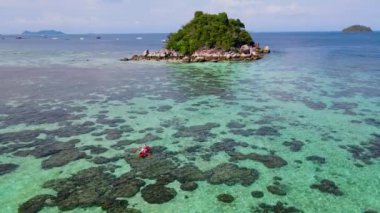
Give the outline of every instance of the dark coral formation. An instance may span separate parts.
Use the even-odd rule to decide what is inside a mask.
[[[123,125],[119,127],[120,130],[126,133],[129,133],[135,131],[134,128],[129,125]]]
[[[23,156],[32,155],[38,158],[50,157],[42,161],[41,165],[43,169],[49,169],[55,167],[60,167],[65,165],[72,161],[73,161],[87,157],[87,155],[74,146],[80,141],[78,140],[71,140],[67,142],[50,141],[40,140],[33,144],[35,148],[28,150],[20,150],[14,153],[14,155],[19,156]]]
[[[35,147],[33,149],[29,150],[21,150],[15,153],[14,154],[18,156],[23,156],[32,155],[37,158],[41,158],[53,155],[65,150],[71,150],[75,149],[75,145],[80,141],[78,140],[71,140],[67,142],[51,141],[42,140],[37,143],[34,143]]]
[[[4,164],[0,164],[0,176],[5,174],[10,173],[17,169],[18,167],[18,165],[16,164],[11,163],[8,163]]]
[[[160,126],[163,126],[161,127],[167,128],[171,127],[175,129],[179,129],[179,128],[183,127],[184,123],[185,125],[186,120],[183,120],[179,118],[175,117],[174,118],[169,120],[165,120],[161,121]]]
[[[245,137],[249,137],[250,136],[255,135],[256,131],[253,129],[231,129],[230,132],[236,135],[240,135]]]
[[[185,152],[191,153],[195,153],[200,151],[202,148],[202,146],[200,145],[196,145],[188,147],[185,149]]]
[[[173,162],[170,158],[161,158],[158,156],[156,160],[153,156],[151,160],[145,161],[134,158],[126,158],[132,168],[131,172],[135,174],[139,177],[151,179],[157,179],[157,183],[166,184],[172,181],[177,180],[184,185],[180,187],[196,187],[195,181],[207,181],[212,184],[223,184],[230,185],[240,184],[244,186],[250,185],[257,180],[259,175],[257,171],[253,169],[243,168],[239,167],[236,165],[227,163],[221,164],[210,170],[204,172],[192,164],[187,164],[181,167],[178,167],[177,163]]]
[[[145,185],[145,182],[139,179],[133,178],[133,176],[127,173],[118,178],[114,181],[112,183],[112,188],[109,192],[109,194],[115,197],[132,197],[138,193],[140,188],[141,187]]]
[[[128,202],[124,201],[125,200],[121,200],[117,202],[110,203],[110,205],[114,205],[107,208],[107,213],[139,213],[143,213],[139,210],[134,208],[127,208]]]
[[[104,131],[106,135],[105,139],[106,138],[108,140],[116,140],[122,137],[122,133],[123,133],[121,130],[117,129],[108,129]]]
[[[309,187],[313,189],[318,189],[320,191],[324,193],[327,193],[332,194],[336,196],[342,196],[343,194],[343,193],[336,184],[332,181],[327,179],[322,179],[319,184],[313,184]]]
[[[14,143],[20,143],[31,142],[40,135],[40,134],[44,132],[41,130],[23,130],[25,131],[13,132],[0,134],[0,143],[3,144],[7,144],[11,142]]]
[[[107,151],[108,151],[108,149],[104,147],[98,145],[98,146],[90,145],[88,145],[80,147],[80,150],[86,151],[84,150],[90,150],[91,155],[92,154],[96,154],[95,155],[103,153]]]
[[[286,203],[278,202],[274,205],[272,205],[263,203],[259,204],[259,206],[252,209],[252,212],[255,213],[303,213],[303,211],[291,206],[289,207],[288,208]]]
[[[161,112],[165,112],[170,110],[171,108],[172,110],[172,106],[168,105],[161,105],[163,106],[159,106],[157,109],[157,111]]]
[[[80,207],[100,206],[105,210],[117,208],[126,208],[128,202],[118,200],[119,197],[133,197],[145,183],[144,181],[137,179],[131,174],[127,173],[117,178],[113,175],[109,173],[105,167],[95,167],[83,170],[82,170],[68,178],[52,180],[47,182],[42,186],[53,189],[57,192],[57,196],[52,199],[52,205],[57,207],[62,211],[71,210]]]
[[[267,186],[267,189],[270,193],[281,196],[285,196],[287,194],[284,188],[284,186],[280,185],[271,185]]]
[[[284,119],[283,118],[276,116],[271,116],[267,115],[265,116],[264,116],[259,120],[255,122],[255,124],[264,125],[269,125],[276,121],[280,121]]]
[[[244,128],[246,125],[237,121],[230,121],[227,125],[228,128],[233,129],[237,129]]]
[[[131,166],[138,176],[149,179],[154,179],[162,175],[170,173],[175,169],[176,169],[178,165],[171,160],[167,159],[161,160],[154,160],[154,158],[152,158],[152,159],[148,161],[144,161],[140,159],[134,160],[130,160],[129,162]]]
[[[364,122],[369,125],[379,128],[380,128],[380,121],[379,119],[371,118],[367,118],[363,120],[365,121]]]
[[[238,146],[244,147],[248,147],[248,143],[242,142],[236,142],[235,140],[231,139],[223,139],[223,141],[221,142],[214,143],[211,147],[210,145],[210,150],[213,152],[217,152],[224,151],[227,153],[231,153],[235,151],[235,147]]]
[[[98,156],[93,159],[91,160],[96,164],[106,164],[108,163],[117,161],[123,158],[122,156],[116,156],[109,158],[101,156]]]
[[[345,102],[333,102],[333,104],[330,108],[330,109],[337,110],[343,110],[345,114],[351,115],[355,115],[356,114],[353,110],[357,108],[358,106],[358,104],[357,103]]]
[[[169,151],[166,151],[166,148],[157,146],[153,149],[151,158],[146,160],[138,158],[136,154],[132,152],[127,153],[125,159],[131,167],[133,173],[140,177],[150,179],[155,179],[159,176],[172,173],[178,167],[178,163],[174,162],[172,159],[175,154]]]
[[[57,123],[66,121],[71,120],[78,120],[84,116],[80,114],[74,114],[78,112],[82,112],[84,108],[79,108],[71,107],[67,106],[58,108],[46,105],[45,106],[33,105],[22,105],[16,107],[8,108],[4,113],[12,116],[5,117],[2,121],[3,125],[8,126],[22,124],[29,125],[33,125]]]
[[[119,118],[108,119],[105,115],[99,115],[97,121],[96,119],[96,123],[104,125],[107,125],[111,127],[117,127],[118,125],[123,123],[127,121],[126,120]]]
[[[248,159],[260,162],[264,164],[267,168],[279,168],[284,166],[288,164],[287,163],[285,160],[278,156],[273,154],[265,155],[263,155],[255,153],[245,154],[247,155],[237,152],[233,152],[235,153],[230,153],[231,160],[244,160]]]
[[[154,204],[160,204],[168,202],[174,198],[177,194],[177,192],[173,189],[160,184],[152,184],[147,186],[141,190],[141,194],[144,200],[149,203]]]
[[[199,111],[198,108],[190,107],[185,108],[184,110],[192,112]]]
[[[304,142],[294,139],[290,140],[292,141],[286,141],[282,144],[285,146],[289,147],[290,150],[294,152],[302,151],[301,150],[304,144]]]
[[[262,136],[280,136],[279,130],[274,127],[270,126],[262,126],[257,129],[242,129],[246,126],[243,124],[241,124],[235,121],[233,121],[228,124],[230,127],[230,132],[236,135],[239,135],[247,137],[255,135]],[[273,121],[273,117],[265,117],[255,123],[259,124],[269,124]],[[244,117],[250,116],[250,112],[242,112],[238,114]]]
[[[252,197],[255,198],[260,198],[264,197],[264,193],[261,191],[252,191],[251,194]]]
[[[156,135],[149,133],[142,138],[137,139],[133,140],[123,140],[119,141],[114,145],[110,146],[113,148],[118,149],[123,149],[125,146],[133,144],[149,144],[147,143],[151,142],[162,139]]]
[[[320,101],[313,101],[309,99],[306,99],[306,98],[301,101],[308,107],[314,110],[322,110],[326,108],[327,106],[326,104]]]
[[[197,181],[201,181],[205,180],[207,176],[206,175],[205,173],[195,166],[191,164],[189,164],[176,169],[173,173],[173,174],[179,182],[183,183]]]
[[[23,131],[6,133],[0,134],[2,144],[6,144],[7,145],[1,148],[0,154],[7,153],[12,153],[13,155],[23,157],[31,155],[37,158],[47,158],[42,161],[41,165],[43,169],[48,169],[65,165],[72,161],[74,161],[88,157],[85,152],[81,152],[75,145],[81,141],[76,139],[65,142],[58,141],[54,138],[61,137],[70,137],[89,133],[95,129],[94,125],[95,123],[87,121],[87,122],[76,124],[75,125],[70,122],[63,122],[59,124],[59,128],[51,130],[27,130]]]
[[[71,161],[75,161],[86,157],[86,155],[84,152],[80,152],[78,149],[74,148],[75,149],[64,150],[52,155],[47,159],[42,161],[41,166],[44,169],[49,169],[55,167],[60,167],[65,165],[71,162]]]
[[[239,183],[244,186],[248,186],[255,182],[258,178],[259,174],[257,170],[241,167],[236,166],[238,165],[228,163],[224,163],[217,166],[211,170],[209,171],[210,175],[207,181],[211,184],[225,184],[231,186]]]
[[[156,182],[156,184],[166,185],[175,181],[176,180],[175,176],[169,173],[170,174],[166,174],[160,175],[161,176],[157,177]]]
[[[377,213],[379,212],[371,209],[368,209],[363,212],[365,213]]]
[[[183,126],[177,129],[179,130],[172,136],[176,138],[185,137],[190,137],[194,138],[195,141],[202,142],[206,141],[208,137],[212,137],[216,136],[210,132],[213,128],[216,128],[220,126],[220,124],[214,123],[205,123],[207,124],[187,127]]]
[[[59,137],[67,137],[76,136],[84,134],[90,133],[96,129],[93,122],[83,122],[85,123],[72,125],[73,124],[68,124],[55,130],[49,131],[48,130],[47,134],[51,134],[56,136]]]
[[[283,91],[277,91],[273,90],[275,91],[269,91],[269,95],[276,99],[280,101],[287,102],[289,102],[296,101],[296,97],[295,94],[289,92]]]
[[[380,136],[376,134],[373,134],[374,137],[370,139],[368,143],[362,143],[359,145],[355,145],[339,146],[344,149],[345,149],[351,153],[354,158],[361,161],[366,164],[373,164],[372,160],[375,160],[380,158]]]
[[[228,194],[219,194],[217,197],[217,199],[221,202],[228,203],[232,203],[235,199],[232,195]]]
[[[36,213],[40,211],[43,207],[48,205],[50,202],[50,206],[53,201],[52,201],[55,197],[51,195],[45,194],[41,195],[38,195],[30,199],[24,203],[19,206],[18,211],[20,213]]]
[[[326,162],[326,161],[324,157],[322,157],[315,155],[310,156],[306,157],[306,160],[309,161],[313,162],[315,164],[319,164],[319,165],[327,163]]]
[[[190,182],[186,182],[182,184],[181,184],[180,188],[185,191],[193,191],[198,188],[198,184],[196,182],[192,182],[192,181]]]
[[[255,131],[255,135],[264,136],[280,136],[280,134],[277,129],[274,128],[269,126],[263,126],[261,127]]]

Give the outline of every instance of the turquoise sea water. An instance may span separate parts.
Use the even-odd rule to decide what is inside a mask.
[[[117,59],[148,49],[159,49],[166,34],[134,35],[101,35],[102,39],[96,39],[96,35],[79,35],[59,37],[55,39],[36,37],[17,40],[12,36],[5,36],[0,42],[0,195],[1,212],[33,211],[48,212],[131,212],[139,210],[143,212],[375,212],[380,210],[380,34],[306,33],[257,33],[252,36],[262,45],[269,45],[273,51],[260,61],[239,63],[174,64],[157,62],[122,62]],[[151,158],[139,159],[134,151],[144,144],[154,147]]]

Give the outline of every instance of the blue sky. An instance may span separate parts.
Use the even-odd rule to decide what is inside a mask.
[[[248,30],[256,32],[289,31],[336,31],[353,24],[360,24],[367,25],[376,30],[380,30],[380,0],[0,0],[0,33],[19,33],[25,30],[56,29],[69,33],[125,33],[172,32],[176,30],[192,18],[194,11],[199,10],[211,13],[226,11],[230,17],[239,18],[245,23]]]

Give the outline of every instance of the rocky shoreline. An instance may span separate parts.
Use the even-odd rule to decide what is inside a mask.
[[[261,49],[259,45],[250,46],[248,45],[243,45],[236,51],[226,51],[218,49],[202,49],[195,52],[191,55],[183,55],[173,50],[169,50],[165,49],[159,51],[151,52],[149,50],[145,50],[141,55],[134,55],[130,58],[124,58],[120,61],[157,61],[178,62],[182,63],[201,62],[208,62],[231,61],[252,61],[261,59],[266,54],[270,53],[270,48],[267,46]]]

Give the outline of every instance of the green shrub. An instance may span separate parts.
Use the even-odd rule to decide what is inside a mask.
[[[202,48],[219,48],[227,51],[235,49],[245,44],[252,44],[253,42],[252,38],[248,32],[244,29],[245,27],[243,23],[238,19],[229,19],[226,13],[212,14],[207,14],[197,10],[192,20],[176,33],[170,34],[167,41],[166,48],[174,50],[186,55],[189,55]]]

